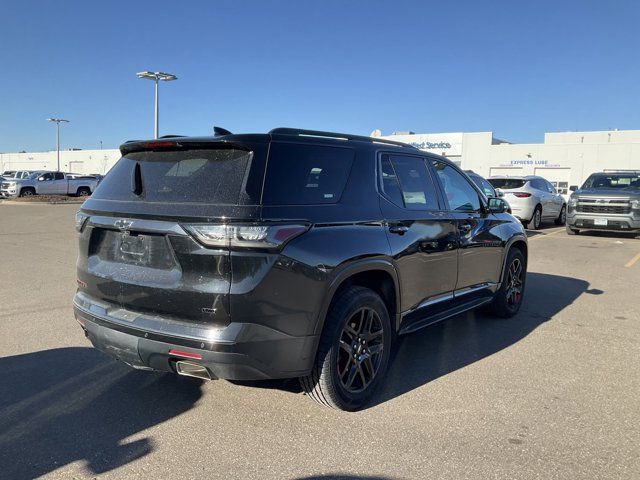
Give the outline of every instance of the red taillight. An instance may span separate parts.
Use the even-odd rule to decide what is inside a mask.
[[[172,349],[170,350],[169,351],[169,355],[193,359],[202,359],[202,355],[200,354],[182,351],[176,349]]]
[[[79,279],[76,279],[77,285],[82,288],[87,288],[87,284]]]
[[[306,231],[307,227],[303,226],[294,226],[290,227],[285,227],[278,229],[274,235],[275,239],[281,242],[284,242]]]
[[[514,195],[519,198],[527,198],[531,196],[531,194],[526,192],[510,192]]]

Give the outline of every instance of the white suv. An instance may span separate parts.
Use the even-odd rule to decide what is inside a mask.
[[[517,177],[501,176],[495,176],[487,179],[494,187],[504,192],[505,198],[511,206],[512,214],[518,218],[526,228],[538,229],[543,220],[553,220],[558,225],[564,225],[566,221],[566,202],[562,195],[558,193],[553,185],[544,178],[537,176],[521,176]]]

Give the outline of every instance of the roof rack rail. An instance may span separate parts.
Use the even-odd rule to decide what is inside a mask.
[[[361,141],[371,143],[382,143],[414,149],[416,148],[406,143],[384,139],[357,135],[347,134],[332,132],[302,129],[279,127],[280,128],[275,128],[268,132],[270,134],[277,134],[302,136],[326,138],[332,138],[336,139]]]
[[[605,169],[604,168],[603,173],[640,173],[640,169]]]
[[[159,139],[174,138],[181,138],[186,136],[184,135],[178,135],[170,134],[168,135],[164,135],[159,137]]]

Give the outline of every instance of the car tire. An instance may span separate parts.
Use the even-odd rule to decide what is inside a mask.
[[[327,314],[314,365],[310,374],[300,378],[301,387],[309,397],[321,404],[341,410],[352,411],[359,409],[369,400],[386,373],[390,355],[392,339],[392,330],[388,311],[381,297],[371,290],[363,287],[355,286],[341,292],[334,300]]]
[[[567,225],[566,228],[566,233],[569,235],[578,235],[580,230],[572,228]]]
[[[526,259],[520,250],[516,248],[511,248],[508,253],[503,280],[499,289],[496,293],[492,302],[489,307],[489,311],[495,315],[504,318],[510,318],[517,314],[521,306],[525,291],[526,277]]]
[[[79,187],[77,191],[77,196],[80,197],[87,197],[91,195],[91,192],[89,188],[85,187]]]
[[[33,188],[26,188],[22,189],[19,195],[21,197],[30,197],[35,195],[36,194]]]
[[[528,223],[528,226],[533,230],[539,230],[542,223],[542,209],[540,205],[536,205],[533,215],[531,219]]]
[[[566,224],[566,205],[563,205],[560,212],[558,217],[555,221],[555,224],[560,226]]]

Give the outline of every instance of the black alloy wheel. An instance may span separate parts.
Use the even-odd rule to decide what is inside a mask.
[[[493,302],[488,306],[491,313],[503,318],[510,318],[517,314],[522,304],[525,291],[526,277],[526,260],[521,250],[512,247],[508,253],[502,280],[500,287],[494,296]]]
[[[380,295],[370,289],[359,286],[351,286],[337,293],[327,314],[322,332],[314,365],[310,373],[300,379],[300,384],[307,395],[319,403],[333,408],[350,411],[360,409],[368,402],[385,375],[390,357],[393,334],[389,312]]]
[[[339,352],[337,358],[337,372],[343,388],[350,393],[359,393],[366,389],[376,377],[381,363],[384,349],[384,332],[380,318],[373,308],[363,307],[355,312],[345,324],[339,340]]]
[[[524,270],[522,262],[519,258],[514,258],[508,269],[506,281],[507,285],[506,299],[508,304],[513,307],[517,306],[519,304],[522,297],[524,281],[523,280]]]

